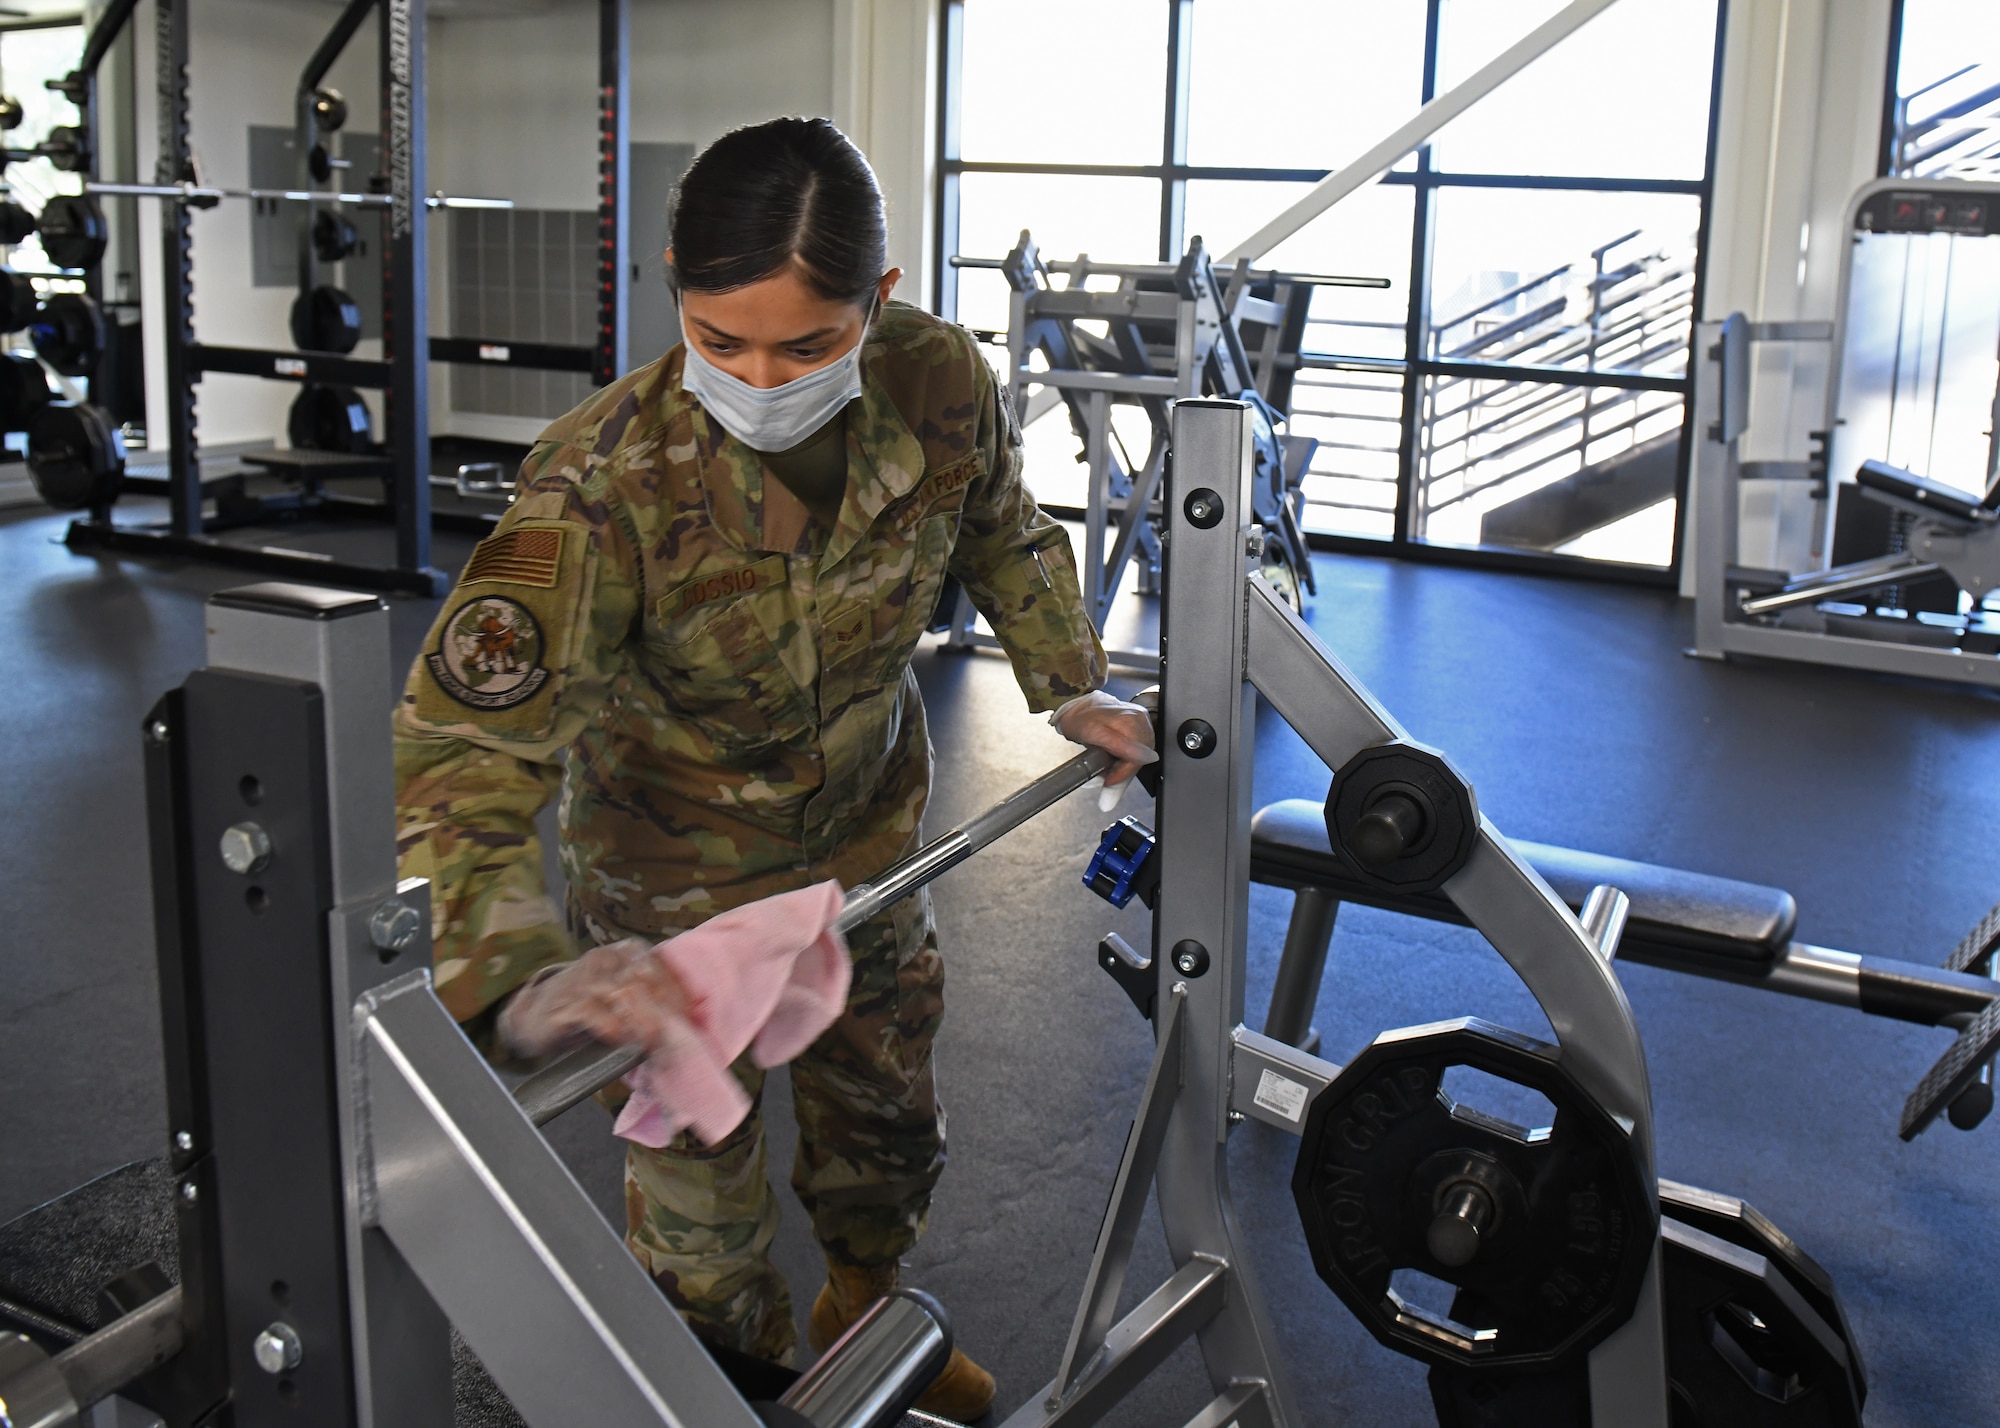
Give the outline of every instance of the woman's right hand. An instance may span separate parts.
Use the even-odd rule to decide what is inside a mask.
[[[516,1055],[529,1060],[565,1051],[592,1040],[611,1046],[642,1048],[651,1056],[680,1048],[689,1034],[688,999],[679,979],[651,943],[635,937],[591,949],[576,960],[539,973],[516,992],[499,1014],[498,1029],[505,1045]]]

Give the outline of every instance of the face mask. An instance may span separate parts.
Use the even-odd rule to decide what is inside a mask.
[[[757,388],[711,364],[700,352],[692,338],[687,339],[682,385],[725,430],[759,453],[783,452],[799,444],[863,391],[859,360],[866,338],[866,324],[861,338],[851,350],[828,365],[773,388]]]

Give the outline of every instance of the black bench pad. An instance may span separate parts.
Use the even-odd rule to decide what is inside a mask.
[[[1625,891],[1632,905],[1619,956],[1651,962],[1737,965],[1768,963],[1785,949],[1797,922],[1793,896],[1780,889],[1521,840],[1508,841],[1573,910],[1580,910],[1591,888],[1604,883]],[[1292,887],[1318,886],[1343,899],[1439,920],[1465,923],[1465,919],[1442,893],[1386,895],[1360,882],[1330,848],[1321,802],[1293,798],[1268,805],[1254,816],[1251,827],[1251,877],[1256,881]]]

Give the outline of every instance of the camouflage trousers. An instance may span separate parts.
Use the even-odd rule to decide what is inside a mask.
[[[789,1066],[798,1139],[790,1181],[830,1262],[866,1267],[892,1264],[912,1248],[925,1228],[931,1193],[945,1162],[945,1116],[933,1081],[932,1044],[942,1017],[943,972],[928,895],[922,891],[848,935],[855,971],[846,1011],[830,1030]],[[788,1286],[769,1256],[780,1211],[766,1177],[767,1147],[760,1104],[765,1072],[745,1057],[733,1067],[756,1106],[743,1124],[715,1147],[685,1133],[662,1150],[628,1145],[625,1180],[628,1248],[698,1332],[716,1344],[788,1365],[797,1338]],[[578,934],[600,943],[631,935],[581,913],[570,904]]]

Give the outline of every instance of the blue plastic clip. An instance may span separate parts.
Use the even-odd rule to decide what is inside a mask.
[[[1155,832],[1136,817],[1128,815],[1107,829],[1082,878],[1083,884],[1118,908],[1125,908],[1139,888],[1139,880],[1156,842]]]

